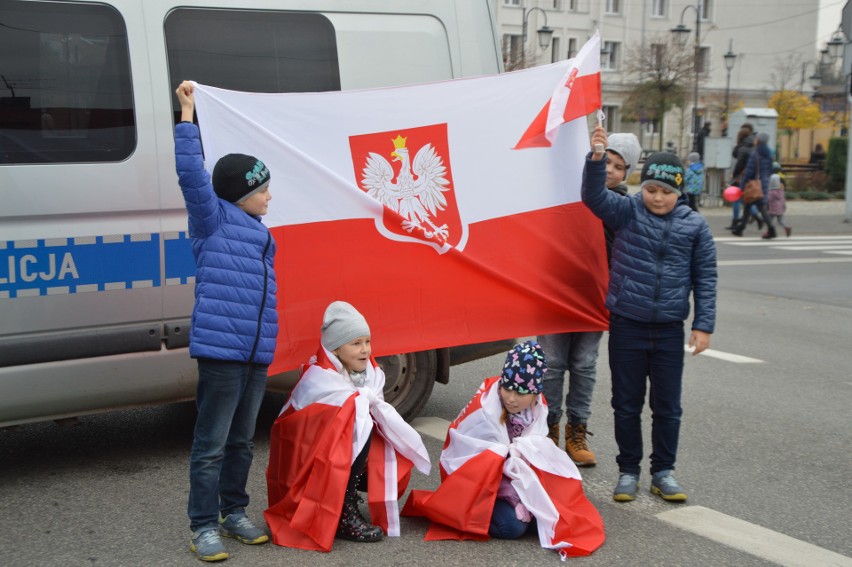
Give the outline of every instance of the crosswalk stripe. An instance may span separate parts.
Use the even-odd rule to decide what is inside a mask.
[[[839,263],[852,262],[852,258],[845,258],[824,257],[820,258],[788,258],[770,259],[748,260],[732,260],[718,261],[717,266],[746,266],[769,265],[809,264],[824,263]]]
[[[810,567],[814,565],[829,565],[837,567],[852,567],[852,558],[847,557],[786,535],[701,506],[688,506],[655,514],[658,519],[682,529],[730,547],[786,567]]]
[[[766,361],[758,359],[736,354],[711,349],[707,349],[698,355],[700,356],[705,356],[735,363],[762,363]],[[691,353],[693,349],[687,344],[684,345],[684,352]]]

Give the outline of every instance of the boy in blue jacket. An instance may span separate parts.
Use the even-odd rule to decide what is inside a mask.
[[[217,561],[229,558],[219,535],[229,536],[249,545],[267,542],[269,537],[249,521],[244,511],[250,500],[245,488],[251,463],[256,419],[264,395],[268,365],[272,362],[278,330],[274,265],[275,244],[268,229],[259,221],[268,209],[270,172],[257,157],[229,153],[215,164],[212,179],[204,167],[198,128],[192,123],[194,110],[194,83],[184,80],[176,91],[181,107],[181,122],[175,127],[175,154],[177,173],[189,216],[189,234],[197,267],[189,353],[197,361],[199,372],[196,401],[197,413],[190,463],[190,487],[188,511],[192,533],[190,548],[202,561]]]
[[[641,174],[641,192],[625,199],[605,189],[606,163],[604,151],[596,151],[586,160],[582,190],[582,201],[615,232],[606,305],[610,312],[609,361],[612,377],[612,399],[620,476],[613,494],[614,501],[633,501],[637,495],[643,449],[641,422],[647,380],[650,384],[649,402],[652,414],[651,492],[669,501],[685,501],[688,495],[673,477],[682,414],[681,391],[684,360],[684,322],[690,311],[690,291],[694,297],[695,311],[689,343],[694,356],[707,349],[714,329],[717,274],[715,245],[706,220],[689,207],[683,194],[685,170],[676,155],[664,152],[654,154],[647,159]],[[606,131],[598,126],[592,135],[592,147],[603,150],[607,145]]]

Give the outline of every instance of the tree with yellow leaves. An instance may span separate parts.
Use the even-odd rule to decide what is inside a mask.
[[[822,118],[819,105],[806,96],[797,91],[787,90],[781,90],[772,95],[767,106],[775,109],[778,114],[777,129],[786,134],[788,146],[787,152],[789,153],[792,142],[792,135],[794,130],[806,129],[816,127],[822,122]]]
[[[820,106],[798,91],[782,90],[773,94],[769,101],[768,106],[776,110],[778,114],[777,128],[789,131],[799,129],[816,127],[821,121]]]

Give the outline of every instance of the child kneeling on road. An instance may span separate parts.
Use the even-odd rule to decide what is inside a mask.
[[[331,551],[335,536],[357,542],[371,542],[381,540],[384,534],[400,536],[398,499],[406,489],[413,466],[426,475],[431,469],[428,453],[419,435],[382,396],[386,377],[371,355],[370,329],[363,315],[347,302],[335,301],[328,306],[324,315],[319,349],[309,362],[272,428],[269,466],[267,472],[269,508],[264,513],[275,544],[302,549]],[[365,480],[371,518],[377,525],[370,524],[361,514],[359,489],[364,490]]]
[[[528,341],[509,352],[501,374],[487,379],[481,384],[473,398],[450,426],[440,460],[442,482],[435,492],[413,490],[403,511],[404,515],[424,516],[433,521],[425,539],[516,539],[532,530],[537,531],[541,546],[571,556],[588,555],[602,545],[605,538],[603,522],[598,512],[585,496],[578,469],[571,459],[548,438],[547,405],[541,393],[542,376],[546,368],[544,353],[536,342]]]
[[[612,378],[612,399],[620,476],[613,494],[614,501],[633,501],[637,495],[643,448],[641,422],[647,380],[650,384],[649,402],[652,412],[651,492],[669,501],[685,501],[688,495],[674,478],[681,417],[681,394],[684,359],[684,320],[689,316],[691,292],[694,300],[695,312],[689,344],[697,355],[708,348],[715,321],[717,271],[715,244],[705,219],[687,205],[684,190],[684,167],[675,155],[664,152],[653,154],[646,160],[641,175],[641,192],[629,198],[622,198],[605,189],[605,153],[596,151],[587,158],[582,185],[582,201],[615,232],[606,305],[610,312],[609,361]],[[606,147],[607,137],[603,127],[597,127],[592,137],[592,148]]]

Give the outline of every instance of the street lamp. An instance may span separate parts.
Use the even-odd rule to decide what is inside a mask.
[[[699,131],[698,124],[698,93],[699,71],[700,43],[700,29],[702,6],[702,1],[698,0],[695,6],[687,5],[683,10],[680,17],[680,23],[674,28],[670,30],[674,37],[675,43],[681,47],[685,46],[687,37],[691,30],[684,25],[683,21],[687,10],[691,7],[696,13],[695,29],[694,63],[695,80],[694,89],[693,122],[693,144],[692,151],[697,152]]]
[[[729,100],[730,80],[731,72],[735,64],[737,55],[732,50],[732,38],[729,43],[729,51],[723,55],[725,67],[727,72],[726,83],[724,109],[724,115],[723,119],[725,124],[725,130],[727,130],[727,125],[729,110]]]
[[[541,12],[544,17],[544,25],[537,30],[538,40],[540,48],[544,51],[549,47],[554,30],[547,25],[547,15],[546,11],[539,7],[528,8],[524,7],[523,10],[522,37],[522,42],[525,46],[527,39],[528,19],[530,14],[536,10]]]

